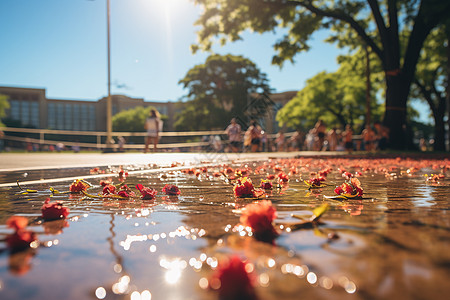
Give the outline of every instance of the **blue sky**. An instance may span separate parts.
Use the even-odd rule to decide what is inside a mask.
[[[46,88],[48,98],[95,100],[107,95],[106,0],[0,0],[0,71],[0,86],[9,86]],[[190,45],[196,42],[196,32],[199,28],[193,25],[201,10],[188,0],[111,0],[111,67],[112,93],[142,98],[153,101],[177,101],[188,92],[177,83],[194,66],[204,62],[209,53],[191,54]],[[311,51],[297,55],[295,65],[287,61],[283,68],[271,65],[271,59],[274,53],[272,46],[279,36],[272,33],[262,34],[246,33],[243,41],[214,47],[215,53],[241,55],[256,63],[260,70],[268,75],[271,87],[278,92],[301,89],[307,79],[322,71],[335,71],[338,67],[336,60],[339,51],[335,46],[323,42],[327,32],[319,32],[313,36]]]
[[[54,98],[83,99],[97,99],[107,94],[106,17],[106,0],[0,0],[0,28],[2,44],[0,48],[0,85],[8,85],[47,88],[47,97]],[[186,93],[178,83],[190,68],[205,61],[209,53],[198,53],[193,55],[190,50],[190,45],[196,42],[196,32],[199,28],[193,25],[199,14],[199,8],[194,6],[189,0],[111,0],[111,75],[113,84],[125,85],[126,89],[113,86],[111,91],[149,100],[177,100]],[[323,70],[333,71],[337,69],[336,59],[337,49],[333,46],[322,42],[325,35],[316,34],[311,52],[297,56],[295,66],[288,62],[281,68],[271,65],[271,58],[274,53],[272,47],[278,37],[271,33],[262,35],[247,33],[244,41],[213,49],[218,53],[242,55],[254,61],[263,73],[267,74],[271,85],[277,91],[298,90],[303,86],[306,79]]]

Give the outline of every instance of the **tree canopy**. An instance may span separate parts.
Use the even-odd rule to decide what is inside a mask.
[[[332,73],[322,72],[307,80],[305,87],[298,93],[296,97],[286,104],[277,114],[277,119],[281,125],[285,125],[293,128],[312,128],[318,119],[323,119],[328,126],[339,126],[343,127],[347,124],[355,125],[356,127],[360,127],[365,124],[366,100],[366,84],[364,80],[364,70],[363,61],[360,57],[361,53],[357,53],[352,56],[340,57],[341,67],[337,72]],[[382,113],[381,106],[375,101],[371,101],[371,109],[374,119],[379,119]],[[374,72],[372,75],[373,86],[380,87],[379,73]],[[376,95],[372,91],[371,98],[375,99]]]
[[[230,0],[195,0],[195,2],[203,6],[204,10],[196,24],[201,26],[198,45],[193,45],[193,50],[210,50],[214,40],[218,39],[222,43],[239,40],[243,32],[248,29],[261,33],[275,30],[281,27],[287,29],[287,33],[274,44],[275,53],[272,62],[281,66],[285,60],[293,61],[296,54],[309,49],[308,40],[314,32],[320,29],[331,29],[339,36],[350,32],[362,40],[379,59],[385,74],[386,93],[384,123],[390,130],[390,140],[393,148],[404,148],[406,144],[405,138],[406,118],[406,106],[418,59],[424,42],[431,30],[450,17],[450,1],[432,0],[391,0],[385,1],[375,0]],[[405,43],[401,43],[401,39],[405,39]],[[401,38],[400,31],[404,33]]]
[[[434,122],[434,140],[435,138],[434,150],[445,151],[445,115],[448,109],[447,104],[448,91],[445,88],[449,86],[450,66],[450,50],[449,41],[450,33],[444,29],[450,29],[450,25],[446,28],[442,27],[434,30],[429,35],[425,44],[418,64],[412,92],[413,97],[424,100],[429,105]]]
[[[184,97],[184,110],[177,116],[177,120],[174,127],[178,130],[192,130],[223,129],[233,117],[244,117],[245,109],[248,103],[250,95],[254,93],[261,93],[270,91],[266,74],[262,73],[253,62],[248,59],[241,56],[227,55],[211,55],[206,59],[205,63],[197,65],[190,69],[187,73],[184,78],[179,81],[188,92]]]
[[[112,117],[112,123],[113,131],[118,132],[143,132],[145,131],[144,127],[146,119],[149,115],[151,109],[155,109],[152,106],[146,107],[139,106],[132,109],[122,111],[118,113]]]
[[[10,106],[8,101],[8,97],[0,94],[0,127],[6,126],[5,125],[1,119],[6,116],[6,112],[5,112]]]

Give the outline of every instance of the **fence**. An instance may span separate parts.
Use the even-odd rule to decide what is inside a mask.
[[[101,150],[105,148],[106,132],[86,131],[76,131],[58,130],[38,129],[20,128],[0,127],[0,128],[5,134],[3,139],[7,141],[13,141],[26,144],[30,143],[42,145],[54,145],[61,143],[68,147],[76,146],[84,148],[93,148]],[[193,138],[200,139],[200,137],[208,136],[223,135],[226,133],[223,131],[206,131],[184,132],[161,132],[160,137],[166,137]],[[125,149],[144,149],[144,137],[146,136],[146,132],[113,132],[112,137],[142,137],[142,144],[124,144]],[[209,145],[209,142],[201,141],[196,142],[164,143],[158,145],[159,148],[187,148],[200,147]],[[48,138],[49,135],[80,136],[88,136],[95,137],[96,142],[92,143],[71,141],[53,140]],[[17,136],[17,133],[19,133],[25,136]],[[12,135],[11,133],[16,133],[16,135]]]
[[[14,142],[20,147],[25,148],[27,144],[37,144],[41,146],[46,145],[55,145],[61,143],[68,147],[76,147],[101,150],[105,149],[106,132],[88,131],[76,131],[60,130],[38,129],[22,128],[0,127],[0,130],[4,132],[3,140]],[[224,130],[218,130],[214,131],[201,131],[179,132],[161,132],[160,137],[182,140],[182,142],[168,143],[159,143],[157,148],[164,149],[177,149],[203,148],[211,145],[209,139],[212,136],[222,136],[222,143],[226,134]],[[112,137],[142,137],[142,144],[125,144],[123,148],[129,150],[141,150],[145,147],[144,143],[146,132],[112,132]],[[94,137],[95,142],[84,142],[49,139],[51,135],[56,136],[74,136],[85,136]],[[267,134],[268,139],[274,138],[276,134]],[[294,133],[286,133],[285,136],[288,137]],[[189,141],[190,139],[198,141]],[[205,141],[205,137],[209,138]]]

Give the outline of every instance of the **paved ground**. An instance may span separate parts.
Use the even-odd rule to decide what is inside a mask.
[[[110,174],[90,174],[89,169],[95,167],[103,168],[108,167],[124,166],[130,174],[134,172],[158,172],[161,168],[170,167],[173,162],[183,163],[187,166],[195,166],[207,164],[218,164],[230,162],[240,162],[260,160],[266,160],[271,157],[284,158],[291,158],[299,155],[309,156],[341,155],[345,153],[315,152],[293,152],[228,154],[220,153],[112,153],[105,154],[101,153],[75,153],[71,152],[59,153],[38,152],[34,153],[0,153],[0,188],[10,188],[16,186],[19,179],[21,186],[61,182],[69,182],[80,178],[89,179],[112,175]],[[184,168],[182,166],[178,166],[174,169]]]
[[[243,159],[261,159],[276,155],[278,157],[294,157],[299,152],[290,152],[288,153],[247,153],[243,154],[197,153],[112,153],[105,154],[101,153],[0,153],[0,172],[9,171],[63,168],[117,165],[125,165],[134,164],[141,165],[148,164],[167,165],[173,162],[198,163],[205,161],[224,161]]]
[[[118,153],[76,153],[68,152],[56,153],[52,152],[20,153],[0,153],[0,172],[12,171],[84,167],[128,165],[133,164],[139,165],[156,164],[160,166],[170,165],[173,162],[197,163],[214,161],[221,162],[240,160],[259,160],[274,157],[317,156],[327,157],[328,156],[348,156],[343,152],[323,152],[303,151],[301,152],[241,153],[232,154],[228,153]],[[384,156],[394,157],[398,156],[403,157],[430,158],[439,159],[450,158],[449,153],[423,153],[417,152],[401,153],[392,153],[372,154],[360,152],[350,156],[355,157],[380,157]]]

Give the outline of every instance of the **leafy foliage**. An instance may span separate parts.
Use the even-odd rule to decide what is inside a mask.
[[[312,128],[318,119],[323,119],[328,126],[339,126],[343,127],[347,124],[361,126],[365,123],[366,101],[366,85],[364,77],[364,60],[360,51],[352,55],[339,57],[340,65],[340,69],[334,73],[321,72],[308,80],[305,87],[284,107],[277,113],[277,119],[281,125],[286,125],[293,128]],[[371,101],[371,109],[374,119],[379,119],[382,113],[381,106],[375,101]],[[380,72],[373,72],[371,78],[374,86],[379,88],[381,84]],[[372,92],[371,98],[376,100],[376,95]]]
[[[390,140],[393,148],[404,148],[406,144],[405,135],[407,102],[418,58],[424,42],[430,31],[450,19],[450,2],[438,0],[416,0],[412,1],[398,0],[385,1],[377,0],[227,0],[194,0],[204,8],[203,12],[196,24],[202,26],[198,34],[200,44],[192,46],[193,51],[202,50],[211,50],[212,43],[217,39],[222,43],[241,39],[241,34],[248,29],[260,33],[285,28],[287,33],[273,45],[276,52],[272,60],[273,64],[281,65],[286,61],[293,61],[296,54],[309,49],[308,41],[313,33],[321,29],[331,29],[336,33],[328,40],[338,42],[342,46],[352,45],[356,39],[371,49],[378,59],[385,73],[386,94],[384,123],[390,130]]]
[[[113,116],[112,121],[113,131],[118,132],[141,132],[145,131],[144,127],[146,118],[148,117],[151,109],[155,109],[152,106],[146,107],[139,106],[128,110],[122,111]]]
[[[4,95],[0,95],[0,127],[2,127],[6,125],[2,123],[1,118],[5,117],[6,113],[5,110],[9,108],[10,106],[8,101],[8,97]]]
[[[178,115],[178,119],[174,127],[179,130],[203,130],[215,128],[223,129],[232,117],[243,117],[244,113],[249,97],[253,93],[260,93],[270,91],[265,74],[261,72],[253,62],[241,56],[227,55],[211,55],[206,60],[204,64],[197,65],[188,71],[185,77],[178,82],[189,92],[184,98],[187,102],[185,104],[185,109]]]
[[[424,101],[429,105],[434,121],[434,137],[435,139],[434,150],[445,151],[445,114],[448,109],[446,101],[447,92],[445,88],[449,84],[450,70],[448,69],[450,57],[448,53],[450,32],[446,32],[446,29],[450,30],[450,21],[446,28],[442,27],[435,30],[429,35],[425,44],[417,67],[415,80],[412,89],[412,96],[417,99]]]

